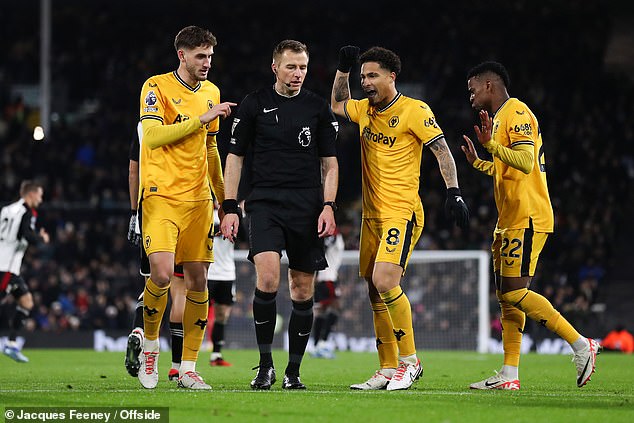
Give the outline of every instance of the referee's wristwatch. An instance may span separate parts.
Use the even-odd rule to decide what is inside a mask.
[[[336,212],[338,209],[338,207],[335,201],[326,201],[322,204],[325,206],[329,206],[332,208],[333,212]]]

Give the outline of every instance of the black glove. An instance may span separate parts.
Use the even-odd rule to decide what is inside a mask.
[[[339,62],[337,68],[340,72],[349,73],[353,65],[354,65],[358,62],[360,49],[356,46],[349,45],[341,48],[339,52]]]
[[[135,246],[138,246],[140,241],[140,234],[136,232],[137,213],[135,210],[131,210],[131,216],[129,222],[127,238],[130,243]]]
[[[447,217],[455,221],[456,225],[462,229],[466,229],[468,227],[469,219],[469,211],[467,206],[463,199],[459,188],[447,188],[447,197],[445,203],[445,212]]]

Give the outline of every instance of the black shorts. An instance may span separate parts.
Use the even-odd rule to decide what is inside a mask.
[[[6,296],[11,294],[17,299],[29,292],[28,286],[27,285],[21,276],[16,275],[10,272],[2,272],[0,279],[0,300]]]
[[[211,303],[212,299],[216,304],[227,305],[229,306],[235,304],[235,286],[234,281],[226,281],[208,280],[209,299]]]
[[[310,273],[327,268],[327,262],[325,256],[323,239],[318,237],[317,226],[318,217],[323,209],[322,192],[321,188],[302,189],[255,188],[247,200],[245,207],[250,219],[249,236],[250,249],[248,259],[252,262],[254,256],[261,252],[274,251],[281,255],[285,249],[289,260],[289,269]]]
[[[140,248],[140,274],[145,277],[150,277],[150,266],[149,259],[142,245]],[[184,277],[183,265],[174,265],[174,276],[182,278]]]
[[[314,302],[320,304],[324,306],[328,306],[339,297],[338,289],[335,281],[321,281],[315,283]]]

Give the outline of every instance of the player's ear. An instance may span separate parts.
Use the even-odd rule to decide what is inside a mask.
[[[185,57],[184,50],[180,49],[177,52],[178,57],[180,61],[184,61],[185,59]]]
[[[276,75],[277,75],[277,67],[275,63],[273,62],[271,65],[272,72]]]

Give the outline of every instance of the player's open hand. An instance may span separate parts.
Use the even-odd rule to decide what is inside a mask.
[[[479,115],[481,123],[481,128],[476,125],[474,127],[478,140],[482,145],[486,144],[490,141],[492,137],[493,119],[489,115],[486,110],[480,110]]]
[[[476,151],[473,143],[469,137],[465,135],[463,135],[463,139],[465,140],[466,144],[461,146],[461,149],[464,153],[466,158],[469,163],[469,164],[473,165],[474,161],[479,158]]]

